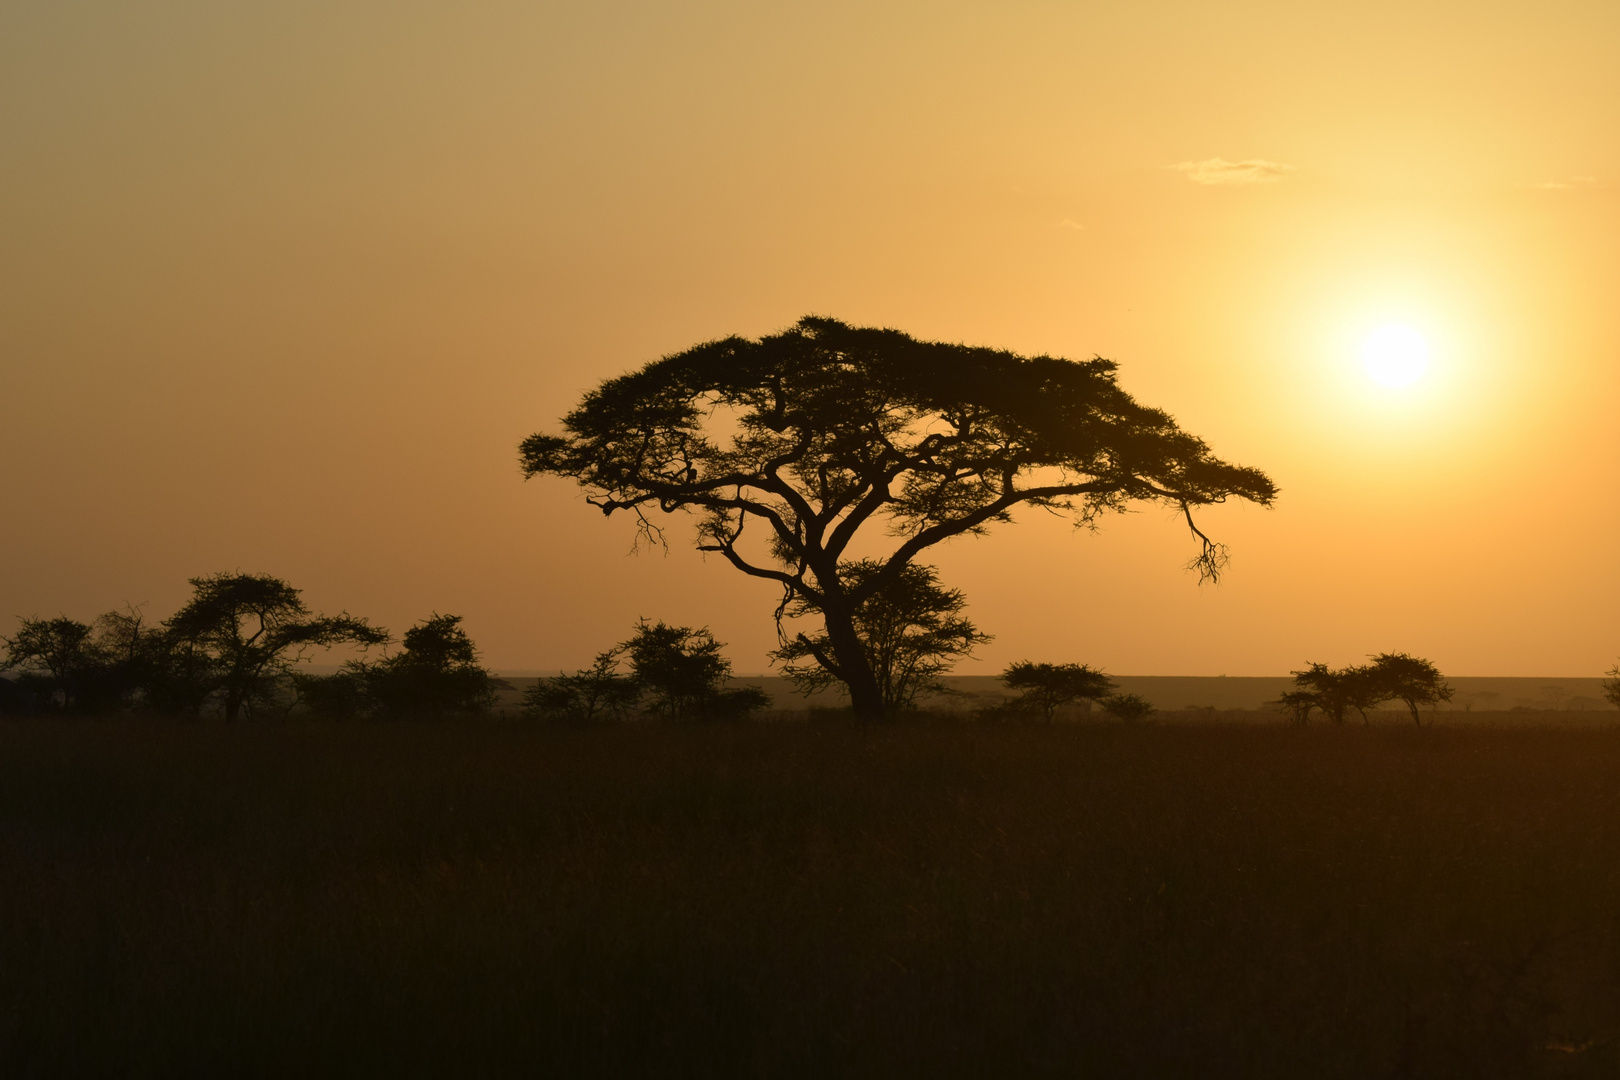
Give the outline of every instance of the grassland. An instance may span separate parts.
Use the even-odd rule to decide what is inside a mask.
[[[1221,723],[1051,727],[903,726],[865,734],[838,723],[559,731],[516,726],[198,726],[128,721],[0,724],[0,1075],[499,1075],[1309,1077],[1614,1075],[1620,1057],[1620,729],[1316,727]]]

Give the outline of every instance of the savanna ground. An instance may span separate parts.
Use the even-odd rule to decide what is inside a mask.
[[[453,726],[192,725],[123,720],[0,724],[0,1075],[441,1075],[1318,1077],[1614,1075],[1620,1059],[1620,728],[1315,726],[1221,722],[1036,726],[903,725],[865,733],[841,723],[554,730],[494,723]]]

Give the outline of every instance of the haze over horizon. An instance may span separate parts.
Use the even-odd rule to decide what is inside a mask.
[[[327,3],[86,2],[11,4],[0,16],[0,346],[9,527],[0,536],[0,619],[61,613],[84,619],[131,602],[162,618],[183,602],[188,577],[234,568],[286,577],[317,610],[362,614],[397,632],[434,611],[460,614],[492,669],[574,669],[647,617],[712,628],[740,672],[766,671],[776,590],[695,553],[677,520],[669,551],[629,557],[634,523],[600,515],[566,482],[520,479],[515,450],[602,380],[706,339],[776,332],[810,312],[936,339],[1119,363],[1124,388],[1282,487],[1276,508],[1209,507],[1199,523],[1234,553],[1220,586],[1198,586],[1185,525],[1159,509],[1106,518],[1089,534],[1038,513],[927,555],[995,641],[956,671],[989,675],[1014,659],[1076,660],[1128,675],[1281,675],[1312,660],[1344,665],[1385,650],[1418,653],[1456,676],[1597,676],[1620,656],[1620,498],[1620,140],[1620,5],[1377,2],[1346,10],[1274,3],[1146,3],[1085,12],[1060,5],[555,5]]]

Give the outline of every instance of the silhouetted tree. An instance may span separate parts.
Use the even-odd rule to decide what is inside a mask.
[[[1377,701],[1399,700],[1406,704],[1415,723],[1421,727],[1421,719],[1418,709],[1419,705],[1433,705],[1443,701],[1450,701],[1454,693],[1453,688],[1446,684],[1435,665],[1429,661],[1402,653],[1384,653],[1372,657],[1372,665],[1366,671],[1366,677]]]
[[[1002,681],[1010,688],[1022,692],[1015,705],[1020,708],[1038,710],[1049,723],[1057,709],[1078,701],[1098,701],[1108,696],[1115,688],[1115,684],[1102,672],[1083,664],[1058,664],[1023,661],[1012,664],[1001,674]]]
[[[9,638],[0,638],[6,649],[6,660],[2,670],[16,669],[39,677],[35,680],[25,680],[23,686],[35,681],[46,689],[46,700],[52,700],[63,712],[73,712],[79,703],[81,688],[102,661],[90,625],[60,616],[52,619],[22,618],[17,632]]]
[[[944,689],[938,677],[979,645],[992,640],[960,614],[966,603],[961,591],[941,587],[935,569],[918,563],[907,564],[897,573],[883,576],[884,566],[876,560],[860,560],[841,567],[840,577],[850,592],[865,597],[855,605],[852,620],[866,667],[876,680],[885,714],[912,707],[918,694]],[[814,692],[838,682],[850,684],[825,631],[813,635],[802,633],[786,638],[772,658],[784,663],[783,674],[803,692]],[[792,619],[821,613],[813,602],[801,596],[792,600],[785,614]],[[882,576],[884,582],[871,592],[864,589],[865,583]]]
[[[1343,723],[1348,708],[1355,708],[1365,723],[1369,720],[1365,712],[1379,701],[1374,684],[1369,677],[1369,669],[1364,667],[1350,667],[1334,670],[1321,663],[1310,663],[1306,670],[1293,672],[1296,689],[1281,695],[1280,703],[1292,712],[1297,722],[1305,723],[1313,709],[1319,709],[1335,723]]]
[[[548,722],[584,724],[621,718],[634,707],[641,695],[641,687],[633,675],[620,670],[624,649],[617,647],[597,656],[590,667],[576,672],[538,680],[524,695],[525,714]]]
[[[1606,672],[1611,677],[1603,683],[1603,695],[1613,705],[1620,709],[1620,662]]]
[[[129,607],[122,611],[110,611],[97,618],[93,626],[94,661],[83,682],[83,704],[86,711],[103,713],[148,705],[149,687],[163,655],[162,633],[159,628],[148,623],[139,608]]]
[[[1195,527],[1190,509],[1235,497],[1269,505],[1277,489],[1260,471],[1226,464],[1164,412],[1139,405],[1116,384],[1114,363],[1101,359],[1079,362],[913,339],[895,330],[854,328],[828,318],[806,317],[785,332],[754,341],[736,337],[695,347],[601,384],[563,419],[564,435],[534,434],[520,446],[523,472],[573,477],[602,512],[630,511],[648,536],[662,538],[647,510],[700,512],[699,549],[720,554],[740,570],[782,586],[779,618],[796,600],[817,612],[825,623],[826,657],[835,664],[859,717],[878,720],[885,710],[883,691],[856,626],[857,611],[928,548],[953,536],[981,533],[1023,504],[1072,515],[1083,526],[1138,499],[1178,506],[1203,547],[1192,564],[1208,579],[1220,574],[1225,551]],[[852,541],[887,529],[894,547],[858,585],[845,578]],[[766,531],[761,545],[743,544],[749,522]]]
[[[722,647],[707,628],[673,627],[660,621],[651,625],[643,619],[633,636],[618,647],[627,658],[636,684],[647,698],[647,705],[654,713],[679,721],[739,719],[769,704],[769,697],[761,688],[750,686],[726,688],[732,665],[721,654]]]
[[[401,651],[373,664],[355,666],[363,667],[373,703],[374,716],[395,719],[470,716],[487,712],[494,702],[500,682],[480,665],[476,647],[461,625],[462,616],[436,614],[403,633]]]
[[[1130,722],[1142,719],[1156,711],[1153,705],[1143,696],[1130,693],[1108,695],[1100,700],[1100,704],[1105,712],[1123,721]]]
[[[149,644],[148,660],[143,679],[142,701],[148,709],[161,714],[199,719],[219,685],[219,666],[205,641],[177,630],[169,623],[164,623]]]
[[[300,590],[273,576],[223,573],[189,580],[195,592],[191,600],[164,624],[170,652],[193,662],[187,672],[207,680],[207,690],[218,693],[226,720],[234,721],[255,703],[273,698],[279,683],[291,674],[293,664],[306,658],[310,650],[348,643],[369,646],[385,643],[388,634],[344,613],[336,617],[314,616],[300,598]]]

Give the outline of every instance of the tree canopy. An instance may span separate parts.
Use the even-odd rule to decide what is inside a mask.
[[[806,317],[784,332],[754,340],[737,337],[702,344],[601,384],[562,420],[563,434],[534,434],[520,445],[524,475],[551,474],[575,479],[603,513],[634,513],[646,533],[661,536],[649,510],[698,512],[700,548],[784,589],[778,616],[796,599],[817,609],[826,622],[828,644],[860,716],[882,714],[881,692],[853,623],[857,606],[886,587],[926,548],[957,535],[981,533],[1020,506],[1040,507],[1091,525],[1102,513],[1144,500],[1181,509],[1200,546],[1192,565],[1207,579],[1221,574],[1225,551],[1193,524],[1192,509],[1236,497],[1269,506],[1277,491],[1270,478],[1256,469],[1228,464],[1164,412],[1139,404],[1117,384],[1115,363],[1100,358],[1081,361],[915,339],[896,330],[852,327],[831,318]],[[852,582],[846,577],[858,540],[886,530],[890,538],[878,572]],[[764,532],[760,543],[744,542],[749,524]]]
[[[1022,661],[1011,665],[1003,671],[1001,678],[1005,685],[1021,693],[1015,704],[1022,709],[1039,711],[1045,721],[1050,722],[1056,709],[1078,701],[1102,701],[1115,690],[1115,684],[1106,674],[1087,665],[1074,663],[1059,664]]]
[[[1451,700],[1453,691],[1432,662],[1402,653],[1384,653],[1373,656],[1370,664],[1333,669],[1322,663],[1311,663],[1305,670],[1294,672],[1295,689],[1282,695],[1278,703],[1290,710],[1298,722],[1306,723],[1312,711],[1319,709],[1335,723],[1342,723],[1347,709],[1355,708],[1366,723],[1367,710],[1387,701],[1400,700],[1407,706],[1415,723],[1421,725],[1419,707]]]
[[[271,575],[223,573],[190,579],[194,596],[164,624],[173,648],[193,650],[208,660],[226,720],[234,721],[256,701],[270,695],[291,670],[291,665],[313,649],[348,643],[369,646],[387,642],[387,633],[347,614],[331,617],[314,616],[300,598],[300,590]]]

